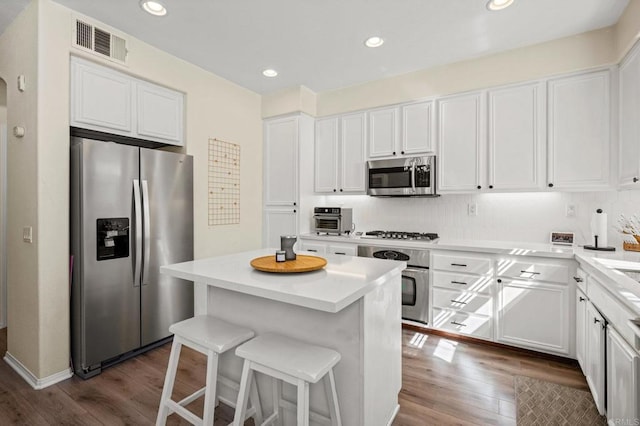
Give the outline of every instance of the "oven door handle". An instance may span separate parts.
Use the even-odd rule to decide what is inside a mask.
[[[412,192],[415,193],[416,191],[416,185],[415,181],[416,177],[416,161],[414,160],[412,160],[411,165],[411,182]]]

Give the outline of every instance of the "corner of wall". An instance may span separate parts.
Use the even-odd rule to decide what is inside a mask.
[[[614,27],[615,51],[618,57],[619,62],[633,46],[640,37],[640,2],[631,0],[618,22]]]

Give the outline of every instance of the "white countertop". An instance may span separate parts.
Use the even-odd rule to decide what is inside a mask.
[[[614,252],[602,252],[586,250],[578,246],[557,245],[548,243],[537,243],[514,241],[468,240],[440,238],[434,242],[415,240],[386,239],[368,238],[361,236],[346,236],[303,234],[299,238],[306,240],[314,240],[326,243],[345,243],[375,246],[422,249],[441,250],[455,250],[473,252],[479,252],[499,254],[534,256],[541,257],[572,259],[578,254],[596,257],[609,257],[640,262],[640,252],[627,252],[620,249]]]
[[[399,275],[406,266],[406,262],[336,255],[322,255],[328,261],[324,269],[311,272],[287,274],[261,272],[253,269],[250,265],[251,260],[258,257],[275,254],[275,248],[258,250],[164,266],[159,269],[161,273],[184,279],[250,295],[332,313],[338,312],[388,280]],[[303,254],[314,255],[313,253],[299,252]]]

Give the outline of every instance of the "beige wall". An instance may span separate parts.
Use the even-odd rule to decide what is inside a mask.
[[[614,37],[612,28],[608,28],[519,49],[420,71],[318,94],[317,116],[323,116],[419,99],[539,78],[555,74],[574,71],[616,62],[617,57],[612,49]]]
[[[303,112],[313,117],[317,115],[316,107],[317,103],[316,94],[305,86],[298,86],[262,96],[262,117],[273,117],[295,112]]]
[[[37,71],[38,3],[32,2],[13,22],[0,38],[0,76],[8,83],[15,82],[18,75],[26,75],[27,91],[20,93],[15,84],[7,84],[7,118],[9,130],[18,124],[26,129],[25,138],[18,139],[9,134],[7,150],[8,164],[7,170],[9,186],[7,197],[8,214],[7,223],[7,269],[8,289],[7,299],[8,321],[8,351],[36,375],[39,371],[40,347],[40,322],[38,280],[38,250],[37,149]],[[22,226],[33,226],[35,240],[33,244],[22,243]],[[67,248],[61,247],[59,251]]]
[[[29,90],[20,96],[30,98],[29,109],[14,108],[16,93],[9,92],[9,121],[27,122],[27,136],[12,148],[9,159],[20,166],[10,170],[10,245],[9,352],[27,367],[39,379],[68,369],[69,351],[68,242],[69,114],[69,57],[78,52],[70,47],[73,12],[49,0],[35,0],[0,39],[0,76],[14,82],[18,72],[27,74]],[[194,156],[195,254],[197,258],[261,247],[262,145],[261,100],[260,96],[124,34],[129,43],[128,67],[102,60],[105,65],[186,93],[186,152]],[[242,170],[241,224],[209,228],[207,221],[207,149],[210,136],[240,144]],[[21,243],[22,224],[34,224],[35,244],[29,245]],[[84,54],[89,60],[102,61],[93,56]]]
[[[6,102],[7,92],[6,82],[0,78],[0,328],[6,327],[6,282],[4,278],[4,274],[6,270],[6,250],[4,250],[3,242],[6,230],[3,226],[5,218],[6,200],[6,194],[4,191],[4,186],[6,182],[6,137],[7,111]]]
[[[640,1],[631,1],[618,23],[614,26],[531,46],[451,64],[418,71],[336,90],[319,93],[315,96],[317,102],[315,108],[316,114],[310,111],[314,108],[307,106],[303,110],[300,104],[300,88],[294,88],[263,96],[263,117],[271,117],[297,111],[303,111],[313,116],[325,116],[415,100],[425,98],[529,80],[569,72],[618,63],[637,39],[640,31]]]

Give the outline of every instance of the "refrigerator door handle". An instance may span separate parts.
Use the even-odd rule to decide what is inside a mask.
[[[142,243],[142,216],[140,190],[140,185],[139,180],[135,179],[133,181],[134,209],[135,217],[134,216],[135,224],[135,247],[134,270],[133,284],[136,288],[140,285],[141,277]]]
[[[150,256],[150,217],[148,184],[147,180],[142,180],[143,209],[144,233],[143,231],[144,239],[144,244],[143,255],[144,253],[142,280],[142,285],[147,285],[148,283]]]

